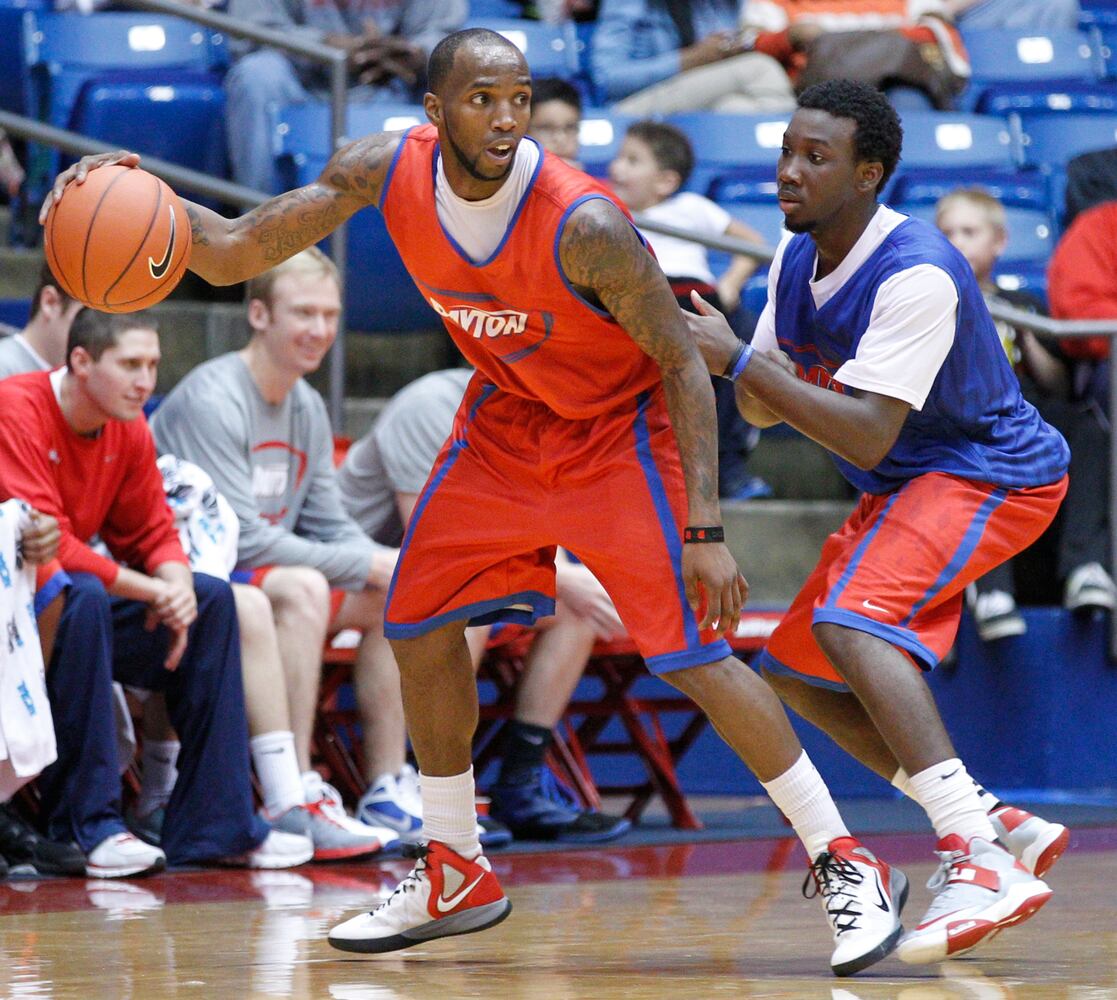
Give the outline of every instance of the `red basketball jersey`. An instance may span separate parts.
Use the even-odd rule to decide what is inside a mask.
[[[616,204],[603,186],[549,154],[544,154],[502,242],[488,260],[474,264],[443,229],[436,212],[434,177],[439,147],[436,128],[428,125],[411,129],[401,141],[384,185],[379,206],[406,268],[467,359],[502,390],[542,402],[566,419],[590,418],[622,405],[660,380],[659,368],[606,312],[583,301],[568,282],[558,261],[558,246],[564,224],[576,206],[590,198],[604,198]]]

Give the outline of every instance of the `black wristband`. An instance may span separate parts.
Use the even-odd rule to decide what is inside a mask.
[[[726,367],[720,377],[728,379],[732,379],[735,367],[745,352],[748,345],[743,341],[739,341],[737,346],[732,354]]]
[[[683,538],[684,543],[723,543],[725,538],[723,526],[718,525],[714,526],[685,526]]]

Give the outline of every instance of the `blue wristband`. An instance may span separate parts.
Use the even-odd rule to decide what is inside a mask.
[[[734,362],[731,369],[727,372],[726,376],[731,382],[735,382],[747,366],[754,353],[753,348],[748,344],[742,341],[739,349],[734,358]]]

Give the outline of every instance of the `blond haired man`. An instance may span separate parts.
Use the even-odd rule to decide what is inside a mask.
[[[379,655],[383,601],[394,567],[395,551],[375,545],[342,508],[332,465],[332,435],[323,400],[303,379],[318,368],[337,335],[341,293],[335,266],[322,252],[312,247],[248,282],[246,299],[251,338],[242,350],[217,357],[195,369],[169,394],[155,415],[153,427],[160,453],[169,452],[203,467],[235,510],[239,521],[238,566],[269,598],[283,663],[290,728],[252,735],[252,759],[265,787],[265,814],[282,829],[292,823],[315,838],[317,858],[352,856],[358,848],[375,849],[401,832],[359,823],[344,814],[338,795],[310,767],[309,746],[316,706],[323,645],[328,632],[357,627],[367,635],[358,655],[363,728],[373,766],[398,774],[404,763],[404,727],[398,675],[394,662]],[[331,587],[347,592],[336,614],[332,614]]]

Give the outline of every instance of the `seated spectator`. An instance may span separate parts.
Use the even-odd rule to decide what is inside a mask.
[[[1088,151],[1071,159],[1066,166],[1065,208],[1061,222],[1064,231],[1069,228],[1077,216],[1082,212],[1106,201],[1117,200],[1117,147]]]
[[[66,369],[13,376],[0,383],[0,497],[17,496],[60,521],[59,562],[72,578],[55,635],[47,681],[59,757],[39,778],[43,822],[50,840],[77,842],[87,856],[86,871],[92,877],[126,877],[174,864],[219,862],[263,868],[288,867],[309,860],[314,850],[307,838],[272,831],[253,813],[235,611],[229,584],[203,575],[192,576],[165,501],[153,443],[141,413],[154,388],[160,348],[154,321],[142,312],[116,317],[87,309],[80,312],[70,328]],[[113,678],[135,687],[165,691],[169,715],[183,742],[178,779],[168,805],[161,850],[129,834],[120,813],[120,784],[112,706]],[[88,543],[98,534],[115,559],[95,554]]]
[[[697,110],[743,113],[756,112],[791,112],[796,104],[788,74],[777,61],[762,53],[751,51],[757,32],[743,32],[738,24],[738,0],[713,0],[700,4],[679,0],[602,0],[591,55],[592,76],[597,87],[618,112],[638,116],[662,115]]]
[[[582,113],[582,103],[578,90],[568,81],[557,78],[541,78],[533,80],[531,113],[528,134],[539,142],[543,149],[561,157],[568,165],[581,169],[578,159],[579,151],[579,132]]]
[[[47,567],[56,557],[60,534],[57,519],[34,510],[21,500],[13,499],[0,504],[0,620],[7,622],[7,651],[3,666],[3,691],[16,694],[31,711],[0,712],[0,879],[10,874],[85,875],[85,854],[69,842],[54,842],[40,835],[8,804],[14,793],[56,759],[56,744],[45,683],[43,646],[34,637],[37,630],[36,613],[59,601],[67,577],[55,561],[52,579],[37,589],[37,569]]]
[[[519,838],[593,842],[613,840],[630,829],[629,820],[581,808],[570,794],[555,782],[543,762],[559,721],[598,637],[608,638],[623,634],[623,627],[605,591],[585,567],[568,559],[556,560],[557,605],[555,617],[540,622],[517,693],[513,720],[507,725],[499,775],[490,790],[493,816]],[[368,433],[351,446],[337,477],[346,508],[369,536],[397,548],[418,496],[453,426],[454,418],[473,370],[453,369],[425,375],[396,394]],[[486,626],[466,630],[475,665],[479,665],[491,629]]]
[[[31,299],[30,319],[24,329],[12,336],[0,340],[0,379],[16,374],[39,370],[49,370],[65,364],[67,339],[71,323],[82,305],[62,291],[45,262],[41,266],[38,285]]]
[[[1000,302],[1038,313],[1044,312],[1042,302],[1027,293],[999,290],[993,280],[993,270],[1008,241],[1004,207],[998,199],[978,187],[952,191],[936,204],[936,224],[967,259],[988,302]],[[998,321],[997,326],[1007,355],[1019,377],[1025,398],[1037,407],[1044,419],[1056,426],[1069,441],[1083,440],[1078,424],[1088,417],[1076,406],[1069,404],[1070,361],[1055,343],[1042,340],[1029,331]],[[1017,609],[1013,565],[1010,560],[977,581],[968,595],[979,637],[988,642],[1026,632],[1026,623]],[[1075,540],[1083,533],[1081,525],[1096,522],[1098,499],[1080,488],[1080,477],[1072,470],[1070,487],[1062,505],[1058,568],[1065,577],[1083,557]],[[1090,559],[1103,558],[1101,536],[1088,544],[1097,550]],[[1072,468],[1086,456],[1078,455],[1072,448]]]
[[[693,231],[697,235],[727,235],[763,246],[763,236],[702,195],[681,190],[693,170],[694,154],[686,135],[673,126],[653,121],[641,121],[630,126],[608,173],[615,192],[630,210],[646,219]],[[643,237],[649,242],[683,309],[693,311],[690,293],[695,291],[730,315],[738,309],[742,286],[755,269],[757,261],[744,255],[735,256],[726,272],[717,279],[710,270],[705,247],[693,241],[646,231]],[[771,494],[765,482],[746,473],[745,458],[755,440],[736,408],[733,385],[723,378],[713,379],[719,423],[719,494],[724,498],[748,499]]]
[[[264,813],[276,828],[309,836],[314,845],[314,860],[349,859],[375,853],[397,841],[393,830],[370,828],[346,815],[338,791],[323,781],[316,771],[301,773],[291,725],[286,680],[270,603],[263,591],[249,584],[232,584],[236,604],[251,755],[263,799]],[[216,490],[210,477],[199,467],[167,453],[158,459],[167,499],[192,570],[227,580],[237,561],[239,522],[231,506]],[[125,814],[130,829],[148,843],[159,843],[166,806],[176,779],[179,742],[168,720],[161,696],[144,702],[141,772],[142,784],[135,809]]]
[[[340,48],[346,52],[351,83],[350,101],[393,100],[419,102],[424,91],[427,56],[440,39],[463,26],[468,10],[467,0],[382,0],[374,4],[347,3],[342,0],[288,0],[282,4],[260,0],[228,0],[228,14],[234,18],[300,38]],[[275,107],[306,101],[312,96],[323,96],[328,85],[327,72],[320,64],[293,60],[278,49],[249,48],[243,43],[234,43],[239,53],[225,79],[228,150],[234,180],[265,193],[277,190],[272,159],[271,116]]]
[[[194,369],[166,396],[152,422],[158,449],[202,467],[235,511],[239,522],[238,565],[269,598],[283,669],[294,745],[277,735],[255,751],[294,753],[310,796],[320,789],[320,776],[310,767],[310,742],[315,716],[323,646],[329,633],[351,628],[365,633],[356,657],[355,678],[371,788],[360,816],[375,828],[388,827],[404,838],[416,836],[420,828],[418,800],[405,757],[405,733],[398,670],[382,635],[383,603],[395,564],[395,551],[375,545],[343,509],[332,463],[332,434],[323,399],[302,378],[317,369],[336,338],[341,301],[336,268],[325,255],[312,247],[248,282],[247,317],[252,334],[245,349],[218,357]],[[333,615],[331,587],[347,592]]]
[[[1075,437],[1068,437],[1073,456],[1081,456],[1081,463],[1071,466],[1072,484],[1077,476],[1079,487],[1094,500],[1091,517],[1076,526],[1066,545],[1071,554],[1061,568],[1066,574],[1064,605],[1071,609],[1113,609],[1117,603],[1117,588],[1106,569],[1109,564],[1108,531],[1110,504],[1107,463],[1096,458],[1108,454],[1110,429],[1109,370],[1112,344],[1107,336],[1065,339],[1060,342],[1064,352],[1076,360],[1073,398],[1085,415]],[[1080,213],[1059,241],[1048,267],[1048,296],[1052,315],[1060,319],[1117,320],[1117,201],[1108,201]]]

